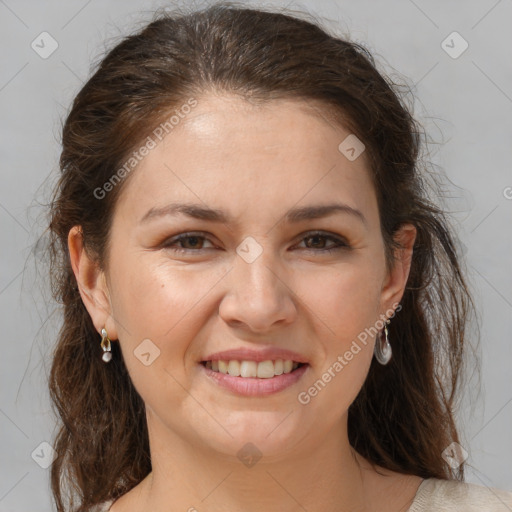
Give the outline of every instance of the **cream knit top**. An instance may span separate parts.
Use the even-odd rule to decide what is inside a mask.
[[[431,478],[423,480],[418,489],[411,505],[406,512],[512,512],[512,492],[485,486],[451,480],[444,480]],[[90,512],[108,512],[114,501],[112,500],[99,505]]]

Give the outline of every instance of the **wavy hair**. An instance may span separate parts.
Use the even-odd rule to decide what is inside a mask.
[[[281,98],[302,100],[318,106],[318,114],[353,132],[365,145],[377,198],[387,262],[390,269],[397,245],[392,236],[403,223],[411,223],[418,229],[410,272],[399,313],[389,327],[394,356],[385,368],[373,360],[365,383],[348,411],[348,433],[351,446],[374,464],[403,473],[429,478],[463,479],[464,464],[453,470],[442,458],[443,449],[459,439],[453,413],[461,379],[466,327],[473,304],[456,249],[455,239],[444,211],[429,198],[428,168],[421,164],[422,131],[400,91],[400,86],[377,70],[374,58],[364,46],[334,34],[305,16],[222,3],[192,12],[158,12],[152,21],[136,33],[124,38],[105,55],[74,100],[62,130],[61,174],[51,200],[50,221],[51,276],[53,296],[63,308],[63,322],[52,357],[48,389],[60,424],[53,444],[58,455],[51,468],[51,487],[58,511],[86,512],[100,502],[118,497],[137,485],[152,470],[144,403],[132,384],[117,343],[112,345],[113,359],[108,366],[102,363],[99,336],[81,299],[70,263],[67,241],[69,230],[80,224],[86,252],[107,270],[109,234],[115,204],[129,176],[110,191],[108,200],[99,200],[93,192],[104,185],[155,127],[188,99],[211,91],[237,95],[251,101],[267,102]]]

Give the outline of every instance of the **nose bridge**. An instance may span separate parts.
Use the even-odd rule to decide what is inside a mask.
[[[238,295],[242,298],[244,296],[254,303],[262,301],[269,307],[278,301],[282,285],[278,277],[278,269],[279,265],[277,259],[270,246],[269,239],[264,240],[260,238],[259,241],[252,237],[248,237],[237,247],[237,255],[233,277],[233,281]]]
[[[265,330],[278,321],[290,322],[293,318],[295,307],[291,292],[281,276],[282,267],[269,245],[248,236],[237,248],[237,256],[234,263],[234,267],[230,273],[229,284],[229,289],[220,306],[221,315],[227,321],[238,321],[244,323],[253,330]]]

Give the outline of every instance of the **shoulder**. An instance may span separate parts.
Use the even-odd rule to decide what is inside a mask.
[[[512,492],[500,489],[452,480],[444,480],[431,478],[423,481],[419,487],[413,502],[408,512],[475,512],[479,511],[494,512],[510,512],[512,508]]]

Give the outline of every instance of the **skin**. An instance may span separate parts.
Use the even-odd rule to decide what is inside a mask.
[[[243,510],[247,512],[290,511],[406,511],[422,479],[373,467],[350,447],[347,434],[347,411],[365,381],[373,354],[374,339],[370,339],[344,368],[306,406],[298,402],[297,394],[308,389],[351,345],[352,341],[400,302],[409,272],[416,228],[406,224],[396,236],[402,244],[391,272],[387,272],[376,197],[364,153],[351,162],[337,148],[350,132],[325,120],[311,104],[294,100],[275,100],[261,107],[235,96],[209,94],[142,160],[125,185],[115,209],[106,272],[102,272],[84,251],[78,227],[71,229],[68,242],[72,265],[84,302],[99,333],[105,326],[112,341],[119,344],[133,383],[146,405],[153,472],[142,482],[114,503],[112,512],[143,511]],[[215,351],[241,347],[261,348],[270,345],[294,350],[308,358],[310,366],[301,381],[280,392],[263,397],[244,397],[218,387],[206,378],[198,362]],[[139,222],[148,210],[178,201],[223,209],[236,221],[229,224],[169,215]],[[284,223],[285,213],[293,207],[341,202],[361,211],[366,222],[344,212],[295,224]],[[150,339],[161,353],[149,366],[143,365],[133,352],[144,339]],[[250,235],[260,244],[263,253],[249,264],[235,250]],[[245,467],[236,453],[250,441],[264,456],[252,467]],[[350,246],[328,253],[319,250],[336,246],[329,238],[307,238],[316,229],[344,239]],[[162,247],[164,241],[191,231],[206,237]],[[172,247],[189,249],[182,255]]]

